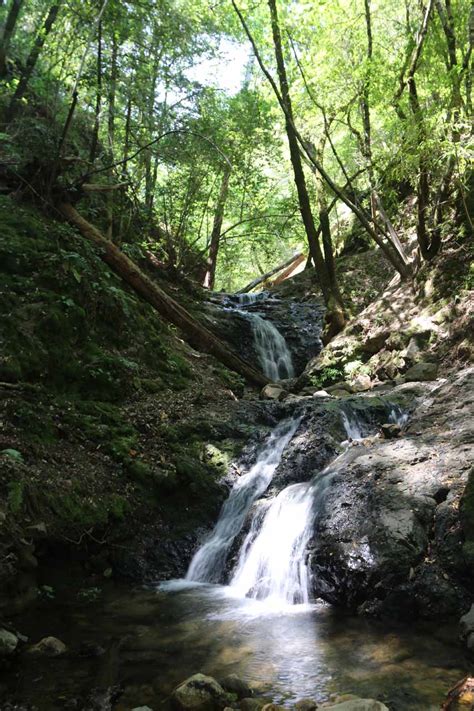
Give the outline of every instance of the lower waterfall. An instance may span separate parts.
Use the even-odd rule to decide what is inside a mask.
[[[273,431],[263,447],[253,467],[244,475],[237,480],[222,508],[218,521],[213,531],[208,539],[193,557],[186,576],[186,580],[205,582],[219,582],[222,577],[228,552],[234,540],[242,528],[247,514],[251,506],[268,488],[286,446],[293,436],[301,420],[300,416],[282,421]]]
[[[241,549],[238,563],[230,584],[237,594],[258,599],[265,599],[270,602],[294,604],[309,602],[309,578],[306,560],[306,547],[312,531],[314,494],[313,486],[307,482],[286,487],[271,503],[259,531],[257,519],[255,519]]]

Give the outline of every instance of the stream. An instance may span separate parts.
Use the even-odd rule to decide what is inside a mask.
[[[120,703],[107,707],[123,711],[146,704],[155,710],[167,704],[169,694],[179,682],[199,671],[218,677],[234,672],[276,703],[290,706],[303,696],[324,702],[332,692],[347,692],[383,700],[392,711],[435,711],[449,688],[464,675],[465,662],[453,626],[425,623],[405,625],[358,618],[312,598],[308,546],[334,476],[342,474],[352,447],[372,430],[349,409],[341,409],[341,430],[346,436],[335,459],[309,481],[292,483],[275,493],[270,487],[286,449],[303,421],[304,413],[296,408],[293,414],[279,422],[258,449],[254,463],[234,483],[213,530],[206,535],[190,563],[185,580],[158,582],[144,590],[103,580],[95,587],[82,589],[72,573],[66,582],[64,569],[52,569],[47,580],[55,599],[46,596],[22,616],[21,627],[33,641],[44,635],[44,630],[66,642],[71,653],[55,660],[26,658],[0,688],[9,699],[27,701],[41,711],[96,708],[90,699],[93,688],[120,686]],[[271,377],[290,377],[294,372],[289,349],[276,328],[256,312],[250,316],[262,368]],[[386,419],[404,424],[407,415],[393,407]],[[256,300],[245,296],[238,308]]]

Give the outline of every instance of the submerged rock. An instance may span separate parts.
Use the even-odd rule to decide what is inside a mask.
[[[253,691],[249,685],[236,674],[230,674],[219,681],[223,689],[227,692],[236,695],[238,700],[248,698],[253,696]]]
[[[174,690],[171,696],[171,700],[174,707],[179,711],[218,711],[225,708],[229,703],[230,700],[228,695],[220,684],[212,677],[199,673],[188,678]]]
[[[271,704],[271,700],[267,698],[263,697],[257,698],[245,698],[240,701],[239,704],[240,711],[261,711],[264,706]]]
[[[56,657],[62,655],[67,651],[67,647],[62,641],[57,638],[50,636],[42,639],[36,644],[29,648],[28,653],[31,654],[52,657]]]
[[[299,700],[294,704],[294,711],[314,711],[318,708],[318,704],[313,699],[309,698],[303,698]]]
[[[358,698],[323,707],[336,711],[389,711],[388,707],[379,701],[371,699],[364,699]]]

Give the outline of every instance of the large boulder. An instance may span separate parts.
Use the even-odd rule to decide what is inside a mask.
[[[330,473],[326,475],[320,498],[316,503],[315,531],[309,547],[314,596],[368,614],[384,614],[393,617],[421,617],[427,619],[460,615],[472,600],[474,573],[463,547],[463,532],[460,525],[459,504],[466,484],[473,452],[473,438],[466,423],[470,404],[474,398],[474,372],[472,368],[447,381],[424,399],[401,437],[390,439],[371,439],[346,450]]]
[[[219,683],[212,677],[199,673],[188,678],[175,689],[170,697],[174,708],[180,711],[219,711],[225,708],[229,703],[229,696]]]

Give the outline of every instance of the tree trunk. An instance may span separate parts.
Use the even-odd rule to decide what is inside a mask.
[[[109,149],[112,159],[114,163],[115,139],[115,113],[116,89],[118,70],[117,60],[118,52],[117,39],[114,31],[112,38],[110,76],[108,92],[108,141]],[[107,234],[107,238],[112,240],[114,236],[114,195],[110,192],[107,202],[107,215],[108,219]]]
[[[24,0],[13,0],[9,10],[0,42],[0,78],[4,78],[7,74],[7,65],[6,60],[10,42],[15,30],[16,25],[23,1]]]
[[[89,156],[89,161],[92,165],[95,160],[97,150],[100,122],[100,117],[102,101],[102,24],[100,21],[98,25],[97,48],[97,76],[96,99],[94,123],[93,133]]]
[[[232,168],[227,163],[224,168],[220,189],[215,211],[212,230],[206,271],[203,283],[203,287],[213,290],[215,281],[215,274],[224,214],[228,194],[229,182]]]
[[[204,326],[196,321],[189,313],[140,270],[135,263],[124,254],[120,250],[114,243],[108,240],[91,224],[83,218],[70,203],[60,203],[57,208],[66,219],[78,228],[81,234],[99,247],[102,260],[156,310],[161,316],[181,329],[186,339],[196,348],[212,355],[228,367],[239,373],[252,383],[262,386],[269,382],[264,375],[251,367],[235,353],[223,342]]]
[[[340,297],[332,287],[328,271],[319,242],[312,212],[297,138],[294,128],[294,118],[285,65],[283,55],[276,0],[268,0],[270,12],[275,55],[282,99],[285,109],[287,139],[289,144],[290,154],[298,196],[300,210],[308,241],[309,248],[317,271],[326,305],[328,309],[328,316],[340,331],[346,322],[341,316],[344,312]]]
[[[29,81],[34,70],[42,49],[47,38],[50,33],[58,14],[62,0],[52,5],[47,15],[42,29],[38,32],[16,89],[11,101],[8,112],[10,116],[14,115],[16,108],[23,97],[27,89]]]

